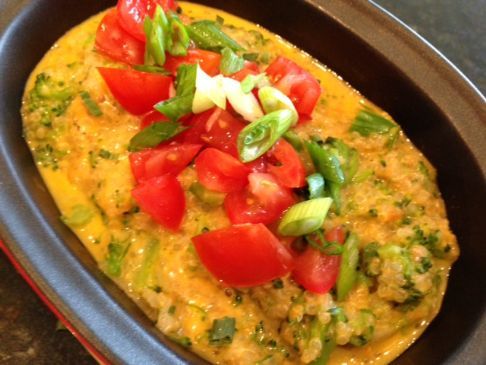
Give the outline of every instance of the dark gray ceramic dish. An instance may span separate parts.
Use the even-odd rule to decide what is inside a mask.
[[[485,100],[457,70],[423,41],[390,16],[369,2],[353,0],[286,0],[284,7],[279,0],[204,0],[203,3],[223,9],[260,24],[281,35],[325,63],[373,101],[391,113],[412,140],[438,169],[440,188],[445,199],[452,227],[460,242],[462,254],[452,271],[450,283],[442,311],[423,336],[403,355],[397,360],[395,364],[486,364],[486,294],[485,245],[486,229],[484,208],[486,204],[486,115]],[[95,0],[33,0],[29,1],[1,0],[0,10],[0,234],[14,260],[23,268],[34,284],[90,345],[91,349],[109,362],[132,364],[175,364],[204,362],[165,340],[134,304],[99,271],[94,262],[73,234],[59,222],[57,209],[46,191],[22,137],[19,109],[23,87],[30,72],[53,42],[67,30],[89,16],[113,4],[109,1]]]

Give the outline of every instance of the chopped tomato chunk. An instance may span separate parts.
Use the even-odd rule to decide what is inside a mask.
[[[272,159],[276,160],[277,164],[270,164],[268,167],[268,171],[275,176],[281,185],[291,188],[299,188],[305,186],[306,171],[303,163],[299,155],[292,146],[292,145],[283,139],[280,139],[268,153],[271,163]]]
[[[249,168],[232,156],[217,149],[213,148],[207,148],[198,155],[195,161],[196,170],[199,182],[205,187],[210,190],[221,192],[229,192],[241,190],[248,182],[248,178]]]
[[[185,196],[181,185],[174,175],[169,174],[164,175],[145,180],[141,181],[132,191],[132,195],[142,211],[150,215],[156,222],[173,231],[177,231],[181,225],[185,210]]]
[[[117,8],[119,15],[119,21],[121,26],[134,37],[142,41],[145,41],[145,35],[143,25],[146,16],[153,17],[157,5],[161,6],[165,12],[172,10],[176,10],[178,5],[174,0],[118,0]]]
[[[123,108],[132,114],[139,115],[146,113],[152,110],[154,105],[160,101],[168,99],[172,78],[168,76],[153,73],[141,72],[129,69],[118,69],[99,67],[98,69],[113,95]]]
[[[307,247],[306,251],[295,258],[295,267],[292,274],[295,281],[311,292],[323,294],[327,292],[334,287],[338,277],[341,258],[337,255],[327,255],[311,247]],[[343,244],[345,239],[345,233],[342,227],[336,227],[325,234],[325,239],[330,242],[335,242]]]
[[[204,266],[218,279],[231,286],[238,287],[249,287],[263,284],[285,275],[292,269],[293,259],[289,252],[263,224],[245,224],[208,232],[192,238],[197,252]]]
[[[150,149],[132,153],[129,156],[132,172],[137,182],[159,176],[167,174],[177,175],[191,162],[202,147],[200,144],[184,144],[172,143],[168,145],[163,145],[155,149]]]
[[[189,49],[187,56],[179,56],[179,57],[168,55],[165,63],[164,68],[174,74],[176,73],[179,66],[183,64],[195,64],[199,63],[201,69],[205,71],[208,75],[213,76],[217,75],[219,73],[219,69],[221,58],[221,54],[205,50],[197,49]]]
[[[245,189],[232,192],[226,196],[224,206],[227,214],[232,224],[251,223],[259,223],[270,224],[280,218],[284,211],[296,202],[291,190],[280,185],[272,175],[265,173],[259,173],[253,172],[248,175],[249,184]]]
[[[275,61],[270,64],[266,71],[267,74],[276,87],[284,93],[291,99],[300,115],[306,117],[310,117],[322,92],[319,82],[308,72],[289,59],[279,56]]]
[[[144,60],[145,44],[128,33],[119,24],[117,18],[117,11],[114,9],[106,13],[99,26],[98,27],[95,40],[96,49],[107,56],[115,60],[127,63],[132,65],[143,64]]]

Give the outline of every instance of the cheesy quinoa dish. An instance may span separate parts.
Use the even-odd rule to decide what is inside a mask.
[[[39,170],[60,211],[60,218],[79,238],[103,271],[145,311],[164,335],[214,364],[387,364],[397,357],[421,335],[440,309],[450,267],[460,254],[436,182],[436,170],[408,139],[393,119],[314,58],[263,28],[222,11],[195,4],[169,0],[119,1],[116,7],[92,17],[68,32],[52,47],[32,73],[25,90],[22,108],[25,137]]]

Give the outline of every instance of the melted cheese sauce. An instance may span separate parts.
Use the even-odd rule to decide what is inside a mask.
[[[289,326],[292,311],[302,310],[309,315],[315,315],[310,304],[315,303],[325,309],[333,302],[330,295],[318,296],[303,292],[288,278],[284,278],[284,290],[274,290],[271,285],[243,291],[226,288],[207,273],[195,254],[190,239],[205,227],[215,229],[228,226],[229,222],[222,208],[208,209],[187,191],[187,212],[181,231],[176,234],[167,232],[143,213],[138,212],[130,195],[134,182],[129,168],[127,143],[139,128],[139,118],[125,113],[113,98],[96,70],[98,66],[125,67],[94,51],[94,34],[103,14],[98,14],[74,28],[57,42],[34,70],[27,84],[22,111],[27,142],[32,150],[41,174],[64,219],[107,274],[153,318],[158,328],[175,341],[191,345],[192,350],[215,364],[290,364],[309,363],[313,358],[311,346],[297,350],[293,341],[295,334]],[[434,285],[426,282],[426,296],[416,308],[405,312],[396,310],[387,297],[398,294],[386,292],[384,276],[379,290],[374,291],[361,283],[354,288],[345,302],[340,303],[353,323],[353,315],[365,308],[372,310],[375,319],[373,339],[364,346],[339,345],[331,356],[329,364],[386,364],[393,360],[416,340],[439,311],[450,267],[459,254],[455,237],[449,229],[444,206],[435,183],[435,169],[401,132],[394,147],[386,150],[384,136],[376,135],[365,138],[349,131],[350,125],[359,111],[366,107],[390,118],[335,74],[311,57],[265,29],[229,14],[199,5],[182,3],[184,14],[192,18],[215,18],[217,14],[225,19],[224,30],[250,51],[260,53],[261,61],[268,63],[278,54],[292,59],[319,79],[324,91],[311,122],[297,127],[296,132],[303,138],[313,135],[338,137],[359,151],[360,161],[357,183],[343,189],[343,215],[331,214],[325,224],[326,228],[341,224],[359,235],[362,248],[369,242],[402,242],[414,234],[412,227],[419,226],[428,232],[438,232],[442,244],[449,248],[444,258],[433,258]],[[46,111],[52,106],[40,103],[31,96],[37,77],[42,72],[58,83],[56,87],[70,89],[71,97],[54,105],[64,110],[53,115]],[[234,317],[237,323],[237,332],[231,346],[214,346],[208,343],[207,334],[215,318]],[[101,118],[89,114],[78,94],[86,90],[104,113]],[[125,254],[121,267],[113,269],[107,259],[113,247],[123,248]],[[193,168],[189,167],[179,177],[186,191],[196,178]],[[355,331],[348,322],[338,334],[346,344],[346,331]],[[298,296],[305,298],[305,305],[295,304]],[[264,323],[264,331],[256,331],[260,323]],[[369,213],[373,209],[379,213],[373,217]],[[431,277],[418,277],[429,282]],[[402,223],[407,219],[414,223]]]

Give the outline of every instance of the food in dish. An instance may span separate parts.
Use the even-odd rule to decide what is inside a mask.
[[[264,29],[226,13],[195,4],[160,1],[121,2],[116,7],[83,22],[58,41],[32,73],[26,88],[22,110],[26,138],[45,182],[61,210],[61,219],[75,232],[105,272],[141,306],[165,335],[215,364],[389,363],[410,345],[437,314],[445,290],[449,269],[459,253],[455,238],[450,229],[435,180],[435,170],[390,117],[309,56]]]

